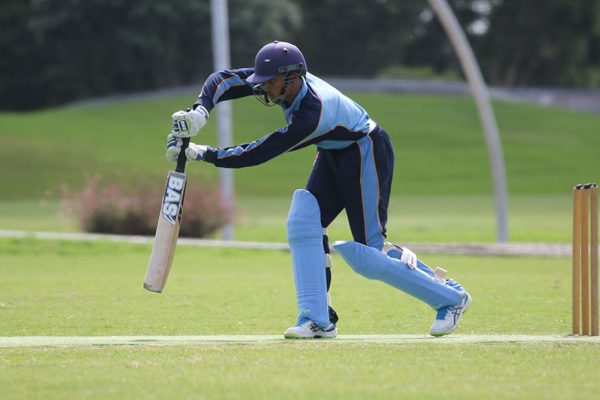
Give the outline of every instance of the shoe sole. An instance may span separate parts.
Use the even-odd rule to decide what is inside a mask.
[[[438,332],[432,333],[430,330],[430,335],[435,337],[439,337],[447,335],[455,331],[458,327],[461,319],[463,315],[467,312],[471,305],[472,301],[471,295],[470,297],[469,295],[467,303],[463,306],[463,310],[459,319],[452,329],[448,331],[442,332]]]
[[[301,340],[304,339],[333,339],[337,337],[337,334],[336,334],[332,336],[319,335],[311,336],[302,336],[297,334],[291,333],[284,333],[284,338],[287,339],[297,339]]]

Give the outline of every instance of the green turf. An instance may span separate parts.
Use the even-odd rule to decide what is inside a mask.
[[[391,199],[389,211],[388,236],[394,242],[491,242],[495,240],[495,223],[493,199],[485,196],[467,195],[447,195],[442,197],[434,196],[397,196]],[[572,206],[570,196],[540,195],[512,196],[510,204],[509,227],[511,241],[526,242],[569,242],[571,238],[570,230]],[[237,199],[234,235],[236,240],[282,242],[286,241],[286,221],[290,200],[289,196],[262,197],[246,196]],[[57,202],[22,201],[0,202],[0,229],[35,231],[78,231],[76,218],[65,216]],[[339,240],[351,238],[345,215],[343,212],[328,230],[331,240]],[[183,224],[187,223],[184,210]],[[220,237],[218,232],[214,237]]]
[[[191,93],[187,96],[132,102],[122,102],[99,106],[82,106],[27,113],[0,113],[0,147],[6,150],[0,160],[0,169],[15,172],[0,175],[0,186],[4,188],[3,199],[38,199],[47,195],[56,195],[62,183],[80,187],[86,177],[98,174],[128,182],[151,179],[161,179],[169,165],[164,159],[165,134],[170,130],[170,113],[191,104],[195,95]],[[428,195],[447,194],[491,194],[489,165],[485,144],[473,101],[467,97],[435,97],[408,95],[361,95],[352,96],[392,135],[397,157],[394,194]],[[505,152],[509,189],[512,194],[564,194],[574,183],[596,179],[600,161],[592,149],[600,147],[600,116],[596,115],[527,105],[494,102]],[[306,149],[284,155],[263,165],[236,171],[236,187],[242,196],[289,195],[293,189],[304,186],[314,155],[314,149]],[[252,97],[234,102],[235,141],[239,143],[253,140],[284,124],[281,111],[260,106]],[[215,180],[216,169],[208,165],[198,164],[188,168],[194,179]],[[216,122],[211,120],[197,141],[215,145]]]
[[[50,231],[55,232],[76,231],[80,230],[76,217],[73,215],[67,215],[58,201],[30,200],[15,200],[11,201],[0,201],[0,229],[9,230],[40,231]]]
[[[195,94],[185,96],[93,106],[80,106],[26,113],[0,113],[0,145],[5,151],[0,160],[0,169],[15,172],[0,174],[0,229],[70,231],[79,230],[76,220],[57,217],[63,187],[78,189],[88,178],[99,175],[122,186],[149,183],[161,185],[170,166],[164,159],[164,137],[169,128],[169,114],[190,103]],[[388,229],[393,241],[495,241],[495,213],[486,148],[473,101],[467,97],[437,97],[406,95],[354,95],[390,133],[395,144],[396,166]],[[574,183],[598,180],[600,161],[593,150],[600,147],[600,116],[522,104],[494,102],[505,152],[510,195],[509,212],[509,240],[569,242],[570,188]],[[280,241],[285,239],[284,224],[292,190],[304,186],[314,157],[314,149],[305,149],[284,155],[258,167],[236,170],[236,239]],[[260,106],[253,98],[234,102],[235,142],[250,141],[283,124],[280,111]],[[188,167],[191,184],[204,186],[216,183],[218,170],[207,164],[196,163]],[[216,124],[212,119],[197,141],[215,144]],[[331,228],[334,235],[340,237],[348,232],[343,219]]]
[[[0,351],[0,379],[4,394],[13,399],[43,398],[48,399],[275,399],[294,399],[317,398],[342,399],[592,399],[597,393],[597,376],[600,371],[597,361],[600,354],[600,346],[508,345],[393,346],[385,345],[355,345],[331,346],[325,343],[294,343],[281,346],[239,346],[150,348],[34,349],[30,350],[14,349]]]
[[[543,398],[585,399],[597,396],[600,346],[592,344],[358,344],[297,343],[160,347],[0,348],[0,397],[12,399],[235,398],[449,398],[454,399]],[[294,321],[295,301],[289,254],[282,252],[179,247],[166,292],[160,296],[143,290],[141,286],[150,246],[0,238],[0,336],[279,334]],[[30,113],[0,113],[1,174],[0,229],[77,231],[75,220],[58,216],[61,186],[80,187],[88,176],[100,175],[126,184],[162,181],[169,166],[164,159],[164,137],[170,128],[169,114],[190,104],[195,95],[100,106],[71,107]],[[389,225],[390,238],[395,241],[493,241],[495,221],[486,149],[473,102],[469,98],[386,95],[358,95],[354,97],[392,134],[397,158]],[[570,187],[577,182],[598,180],[600,161],[593,150],[600,146],[600,116],[522,104],[494,103],[504,147],[511,196],[509,225],[512,241],[570,241]],[[456,334],[566,334],[570,328],[570,272],[568,258],[419,255],[432,265],[442,265],[468,288],[475,301]],[[284,241],[287,209],[292,190],[304,185],[315,151],[307,149],[285,155],[257,168],[236,171],[237,209],[236,239]],[[354,273],[335,255],[333,301],[340,315],[339,334],[426,334],[434,313],[424,305],[380,283],[369,281]],[[246,99],[235,103],[235,141],[249,141],[283,124],[281,113]],[[192,183],[202,185],[215,181],[217,169],[197,163],[188,168]],[[329,231],[333,240],[350,238],[343,216]],[[215,145],[215,117],[197,140]]]
[[[155,295],[140,288],[150,250],[149,246],[106,243],[51,241],[20,239],[0,239],[2,279],[0,283],[0,335],[133,335],[274,334],[293,321],[294,291],[288,252],[180,247],[177,252],[172,276],[163,295]],[[477,305],[462,327],[462,333],[496,333],[556,334],[568,332],[570,276],[569,260],[560,258],[484,257],[425,255],[424,259],[432,265],[442,265],[471,291]],[[341,327],[344,333],[422,333],[427,331],[434,313],[425,306],[380,283],[367,281],[353,272],[335,255],[335,302],[344,318]]]
[[[106,399],[111,398],[303,398],[320,395],[331,398],[440,398],[440,393],[449,398],[592,398],[597,387],[599,345],[538,343],[516,344],[341,344],[293,342],[269,344],[149,347],[77,347],[0,348],[0,383],[4,397],[13,399],[46,398]],[[0,336],[161,335],[277,335],[294,321],[296,305],[288,252],[179,247],[174,266],[164,294],[146,292],[140,287],[151,247],[100,242],[71,242],[0,238]],[[570,260],[562,258],[423,255],[423,259],[433,265],[442,265],[469,290],[475,300],[456,334],[568,334],[570,327]],[[334,256],[333,302],[341,316],[339,334],[426,334],[435,313],[426,306],[380,283],[357,276],[338,256]]]
[[[492,198],[472,195],[448,195],[444,196],[396,196],[390,200],[388,225],[388,237],[391,241],[402,242],[491,242],[496,240],[495,232],[496,226],[494,203]],[[512,196],[509,207],[509,241],[526,242],[569,242],[571,238],[572,205],[570,196],[540,195]],[[239,215],[235,227],[235,237],[240,240],[285,241],[286,236],[285,223],[290,200],[286,197],[269,199],[246,197],[238,202]],[[350,239],[350,233],[345,215],[343,212],[327,230],[331,240]]]

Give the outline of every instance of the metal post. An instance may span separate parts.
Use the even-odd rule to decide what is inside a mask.
[[[214,60],[214,67],[216,71],[230,68],[229,32],[228,23],[228,7],[227,0],[211,0],[212,36],[212,45]],[[230,146],[233,144],[232,137],[232,111],[231,102],[226,101],[218,104],[217,110],[218,142],[219,147]],[[223,168],[219,170],[220,175],[221,201],[229,215],[233,214],[234,183],[233,170]],[[230,222],[223,230],[223,240],[229,240],[233,239],[233,226]]]
[[[497,226],[497,242],[508,242],[507,212],[508,202],[505,168],[502,149],[495,117],[491,104],[488,91],[475,57],[461,27],[446,0],[427,0],[440,20],[457,54],[476,102],[484,132],[491,165],[495,195]]]

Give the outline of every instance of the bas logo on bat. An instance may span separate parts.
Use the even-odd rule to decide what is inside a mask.
[[[181,201],[185,184],[185,176],[173,173],[169,175],[163,200],[162,211],[164,216],[171,224],[175,224],[179,213]]]

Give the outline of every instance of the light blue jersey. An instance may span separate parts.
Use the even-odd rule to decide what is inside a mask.
[[[286,152],[296,150],[313,144],[322,149],[340,149],[345,148],[365,137],[376,126],[364,109],[352,100],[324,81],[309,73],[303,80],[302,88],[291,105],[281,105],[287,125],[250,143],[216,149],[209,148],[204,160],[220,167],[237,168],[260,164]],[[196,105],[203,105],[209,112],[218,102],[254,94],[251,85],[244,80],[254,72],[251,68],[218,72],[211,75],[205,83]]]

